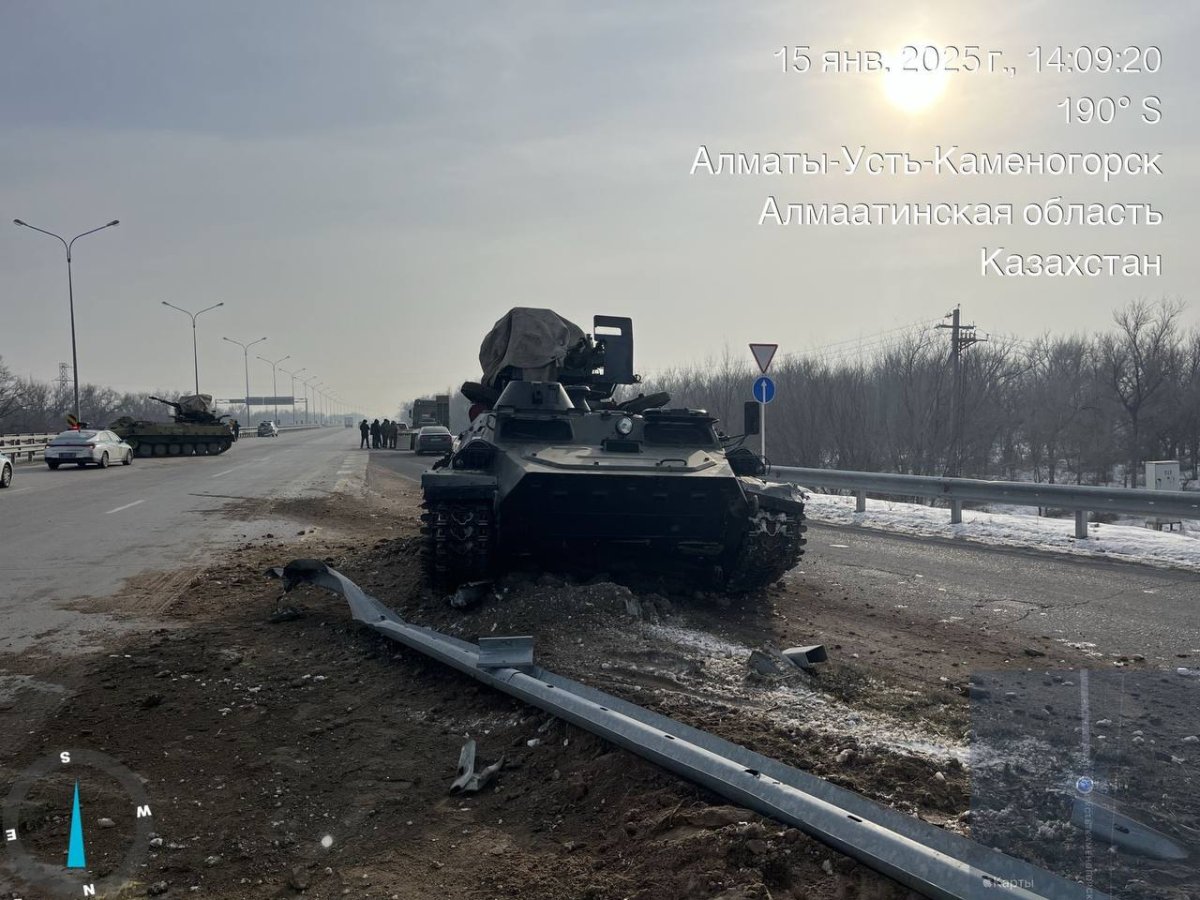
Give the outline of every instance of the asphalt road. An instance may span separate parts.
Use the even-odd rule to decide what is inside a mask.
[[[810,525],[808,552],[797,576],[824,587],[838,586],[844,594],[884,608],[902,608],[935,621],[956,619],[998,630],[1015,630],[1084,646],[1084,650],[1103,654],[1142,655],[1149,661],[1174,666],[1200,666],[1200,574],[1167,569],[1004,548],[991,548],[973,543],[913,538],[859,528]],[[1191,661],[1179,661],[1184,653]]]
[[[269,522],[232,522],[217,514],[229,504],[253,498],[297,496],[336,489],[343,478],[362,478],[368,460],[416,482],[436,458],[403,451],[359,451],[357,430],[328,429],[288,433],[274,439],[245,438],[223,456],[143,460],[105,470],[19,466],[13,486],[0,495],[0,556],[4,577],[0,589],[0,652],[15,652],[36,643],[61,651],[73,649],[89,631],[116,625],[103,617],[62,609],[62,601],[109,595],[133,574],[190,563],[242,534],[261,533],[276,526]],[[919,539],[860,529],[812,525],[806,561],[795,576],[886,608],[905,608],[933,619],[961,620],[1096,647],[1096,652],[1135,655],[1176,665],[1177,653],[1200,659],[1200,575],[1172,570],[940,540]]]
[[[172,569],[198,560],[241,535],[256,535],[271,528],[271,522],[233,522],[218,513],[232,503],[259,498],[298,497],[335,489],[341,479],[363,478],[368,454],[357,449],[358,431],[332,429],[284,432],[277,438],[244,437],[221,456],[136,459],[132,465],[106,469],[65,467],[53,472],[41,463],[17,465],[12,486],[0,493],[0,622],[0,652],[19,652],[35,645],[50,653],[86,648],[92,634],[130,625],[116,622],[105,615],[80,611],[70,600],[105,597],[118,590],[127,578],[147,571]]]
[[[371,452],[370,461],[372,465],[378,465],[415,482],[419,483],[421,474],[432,466],[439,456],[429,454],[418,456],[411,451],[397,450],[378,450]]]

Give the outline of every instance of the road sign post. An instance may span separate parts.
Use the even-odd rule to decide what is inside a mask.
[[[760,403],[760,453],[765,459],[765,435],[766,405],[773,400],[775,393],[775,384],[769,376],[761,375],[754,383],[752,390],[753,397]]]
[[[776,343],[750,343],[749,347],[762,375],[754,382],[753,393],[754,399],[760,403],[760,455],[765,458],[765,442],[766,404],[773,399],[775,392],[775,386],[773,380],[766,375],[778,347]]]

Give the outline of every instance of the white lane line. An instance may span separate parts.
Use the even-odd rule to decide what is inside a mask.
[[[124,505],[108,511],[104,514],[111,514],[119,512],[146,502],[142,499]]]
[[[218,478],[244,467],[255,464],[253,462],[241,464],[232,468],[219,473],[217,473],[211,476],[213,478]]]

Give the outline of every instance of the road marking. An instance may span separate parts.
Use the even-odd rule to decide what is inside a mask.
[[[217,478],[230,473],[244,467],[255,464],[252,462],[248,463],[245,463],[231,468],[231,469],[215,474],[210,477]]]
[[[138,500],[116,508],[108,511],[104,514],[113,514],[133,507],[145,502],[144,500]]]

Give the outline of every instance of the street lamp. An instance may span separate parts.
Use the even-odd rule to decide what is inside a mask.
[[[271,365],[273,374],[273,392],[275,420],[277,425],[279,421],[278,406],[278,397],[275,371],[277,364],[291,358],[289,354],[277,360],[272,361],[260,356],[256,357]]]
[[[68,273],[68,283],[72,349],[72,361],[74,384],[74,418],[79,421],[79,383],[75,326],[73,302],[73,285],[71,264],[72,258],[71,254],[73,243],[81,237],[118,225],[120,221],[115,219],[103,225],[76,235],[68,241],[59,235],[29,224],[19,219],[13,219],[14,224],[21,226],[58,239],[65,247]]]
[[[296,413],[295,408],[296,404],[295,391],[295,386],[296,376],[305,371],[305,367],[289,372],[286,370],[280,370],[291,377],[291,393],[292,399],[291,424],[296,425]]]
[[[308,379],[301,380],[305,387],[305,424],[309,423],[311,419],[311,406],[309,389],[316,383],[316,375],[310,375]]]
[[[198,354],[196,336],[196,320],[198,316],[206,312],[224,305],[222,301],[218,303],[194,313],[165,301],[161,301],[163,305],[179,311],[189,316],[192,320],[195,378],[195,392],[199,396],[198,363]]]
[[[226,337],[221,338],[226,341],[241,347],[244,352],[245,382],[245,411],[247,426],[250,422],[250,390],[248,370],[248,352],[249,348],[268,339],[263,337],[248,343],[243,343]]]

